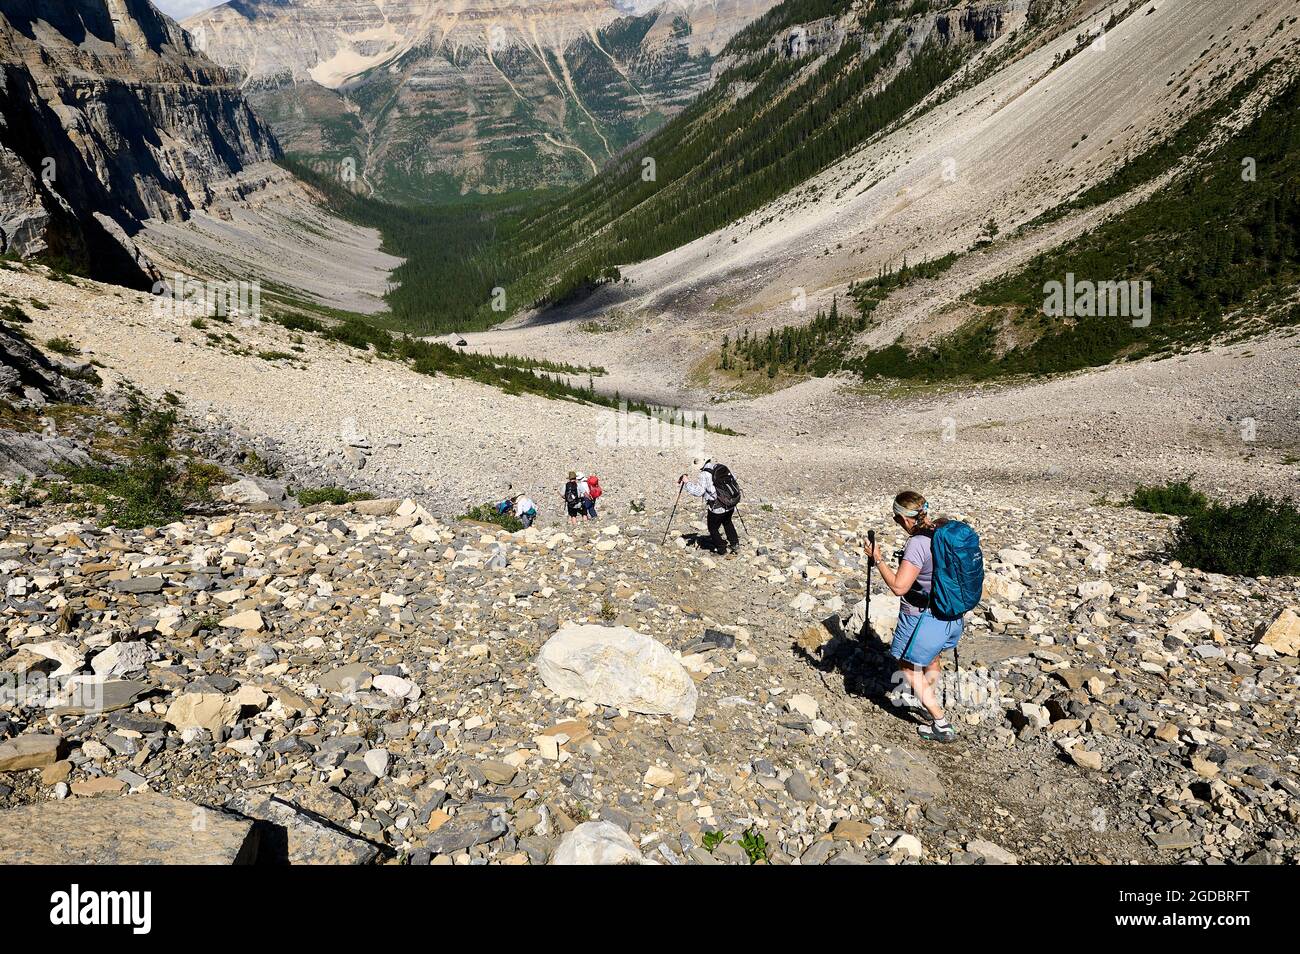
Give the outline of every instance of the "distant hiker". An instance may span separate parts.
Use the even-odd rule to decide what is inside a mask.
[[[896,570],[886,565],[878,543],[869,555],[889,590],[901,598],[900,614],[890,650],[917,699],[929,715],[932,723],[917,728],[922,739],[949,743],[957,737],[933,691],[942,673],[942,651],[955,648],[964,631],[964,614],[980,602],[983,580],[983,559],[978,536],[965,522],[932,517],[926,499],[912,490],[899,493],[893,503],[893,521],[910,535]]]
[[[596,501],[602,496],[603,490],[597,476],[593,474],[587,476],[579,482],[580,492],[585,485],[586,491],[583,495],[583,501],[587,517],[591,520],[597,520]]]
[[[515,517],[520,520],[525,529],[531,527],[535,521],[537,514],[535,502],[525,494],[521,494],[513,498],[513,508]]]
[[[563,498],[565,503],[570,525],[574,525],[587,516],[582,496],[579,490],[578,475],[575,471],[570,471],[563,492]]]
[[[741,497],[739,485],[727,467],[704,458],[696,458],[691,466],[699,473],[695,481],[687,482],[687,475],[679,476],[679,483],[688,494],[704,499],[707,509],[707,525],[713,551],[731,557],[738,553],[739,540],[732,517]],[[725,544],[721,533],[725,530],[726,536]]]

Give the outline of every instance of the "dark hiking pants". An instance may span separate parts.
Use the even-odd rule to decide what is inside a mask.
[[[707,525],[713,551],[719,553],[726,552],[728,545],[733,551],[738,549],[739,540],[733,521],[733,511],[728,511],[724,513],[714,513],[710,511],[707,516]],[[722,534],[723,529],[726,534],[726,545],[724,542]]]

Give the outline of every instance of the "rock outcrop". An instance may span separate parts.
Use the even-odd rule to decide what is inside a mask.
[[[230,74],[197,51],[184,31],[145,0],[5,0],[0,5],[0,252],[78,265],[97,277],[138,288],[151,287],[157,272],[131,239],[142,220],[181,220],[222,193],[222,183],[251,164],[279,156],[278,143],[244,101]]]
[[[64,865],[107,864],[190,864],[213,865],[252,864],[257,856],[257,834],[251,821],[150,792],[128,797],[86,797],[60,802],[36,804],[13,810],[0,828],[0,862],[7,866],[18,864]]]

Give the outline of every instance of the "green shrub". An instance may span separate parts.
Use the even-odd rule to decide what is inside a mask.
[[[65,468],[62,474],[74,483],[97,488],[91,499],[104,505],[110,522],[125,529],[161,525],[181,519],[187,505],[211,500],[211,486],[226,477],[219,467],[199,461],[190,461],[178,466],[172,441],[177,421],[177,412],[146,407],[138,396],[133,395],[124,418],[131,448],[124,463],[116,466],[95,465]]]
[[[50,338],[46,343],[46,347],[50,350],[62,355],[72,357],[79,355],[81,353],[79,348],[72,342],[66,338],[58,337]]]
[[[1291,499],[1275,499],[1256,494],[1243,503],[1231,504],[1213,503],[1201,511],[1185,518],[1176,532],[1172,548],[1173,557],[1188,566],[1215,573],[1244,576],[1300,576],[1300,510]]]
[[[461,520],[471,520],[493,524],[501,527],[511,532],[517,532],[524,529],[523,523],[510,511],[499,513],[494,504],[488,503],[471,508],[467,513],[461,516]]]
[[[1202,493],[1193,489],[1188,481],[1184,480],[1160,485],[1139,485],[1128,502],[1131,507],[1150,513],[1185,517],[1200,513],[1210,504],[1207,497]]]
[[[9,303],[0,308],[0,321],[8,322],[18,324],[26,324],[31,323],[31,318],[24,312],[22,308],[12,303]]]
[[[764,836],[751,826],[743,835],[739,842],[749,859],[751,864],[766,862],[770,852],[769,847],[766,842]]]
[[[324,503],[335,505],[341,505],[357,501],[373,499],[373,495],[365,492],[353,492],[337,487],[308,488],[297,491],[295,495],[302,506],[306,507]]]
[[[322,333],[326,327],[320,322],[312,317],[295,314],[283,314],[278,316],[273,320],[289,331],[300,331],[316,333]]]

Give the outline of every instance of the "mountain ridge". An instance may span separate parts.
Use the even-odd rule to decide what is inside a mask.
[[[654,4],[618,5],[607,0],[571,0],[544,6],[511,0],[390,0],[365,6],[300,0],[276,5],[262,0],[238,0],[185,20],[185,26],[214,58],[240,71],[244,89],[295,158],[349,171],[345,182],[386,197],[414,201],[569,185],[584,181],[629,143],[651,131],[708,85],[716,55],[737,29],[774,5],[777,0],[668,0]]]

